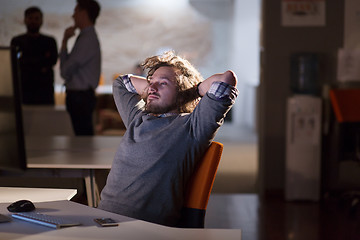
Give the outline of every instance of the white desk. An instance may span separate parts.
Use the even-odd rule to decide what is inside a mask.
[[[0,239],[42,240],[55,239],[71,240],[74,239],[84,239],[88,240],[95,239],[100,239],[104,240],[108,239],[157,240],[168,239],[181,240],[185,239],[190,240],[206,239],[213,240],[217,239],[236,240],[241,240],[241,230],[237,229],[188,229],[172,228],[150,223],[144,221],[136,220],[76,203],[68,201],[56,201],[52,202],[44,202],[36,204],[36,211],[51,215],[56,215],[71,218],[80,222],[81,226],[66,228],[57,230],[31,223],[15,219],[9,223],[0,223]],[[102,217],[110,217],[119,222],[119,226],[115,227],[106,227],[102,228],[97,225],[92,219]],[[6,214],[10,213],[6,209],[7,204],[2,203],[0,206],[0,214]]]
[[[29,200],[33,202],[40,202],[60,200],[70,200],[76,195],[77,191],[76,189],[60,189],[38,188],[30,188],[10,187],[0,187],[0,203],[14,202],[20,200],[24,199]]]
[[[117,136],[103,136],[85,137],[79,136],[75,137],[67,136],[26,136],[26,148],[28,173],[31,172],[38,176],[44,175],[62,177],[80,177],[85,179],[85,184],[89,205],[96,207],[99,200],[99,195],[95,181],[94,170],[99,169],[110,169],[116,151],[120,141],[121,137]]]

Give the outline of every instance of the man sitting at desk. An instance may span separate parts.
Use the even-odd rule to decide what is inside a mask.
[[[213,75],[204,81],[198,71],[186,60],[176,55],[172,52],[167,52],[162,55],[147,58],[143,65],[148,71],[147,78],[131,75],[121,76],[114,81],[113,92],[116,105],[127,130],[121,141],[105,186],[102,192],[99,208],[134,218],[170,226],[176,226],[179,220],[187,182],[190,177],[197,162],[201,158],[213,139],[217,130],[222,124],[226,114],[234,103],[237,93],[236,85],[237,81],[235,74],[231,71]]]

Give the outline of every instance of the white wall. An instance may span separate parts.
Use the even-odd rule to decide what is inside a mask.
[[[250,128],[251,129],[255,129],[256,115],[256,89],[259,84],[260,74],[259,75],[260,67],[260,24],[261,0],[254,0],[250,1],[244,0],[235,0],[234,7],[233,30],[233,41],[231,59],[231,66],[237,74],[239,82],[238,86],[239,92],[239,98],[236,106],[234,110],[236,118],[234,120],[234,124]]]

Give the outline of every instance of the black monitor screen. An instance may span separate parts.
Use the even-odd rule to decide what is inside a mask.
[[[26,161],[22,118],[19,79],[16,51],[15,49],[8,47],[0,47],[0,169],[13,171],[26,170]]]

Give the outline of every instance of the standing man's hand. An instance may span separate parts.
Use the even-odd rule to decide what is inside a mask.
[[[72,26],[65,29],[63,37],[61,49],[66,49],[67,45],[67,43],[68,39],[69,39],[75,35],[76,26]]]

